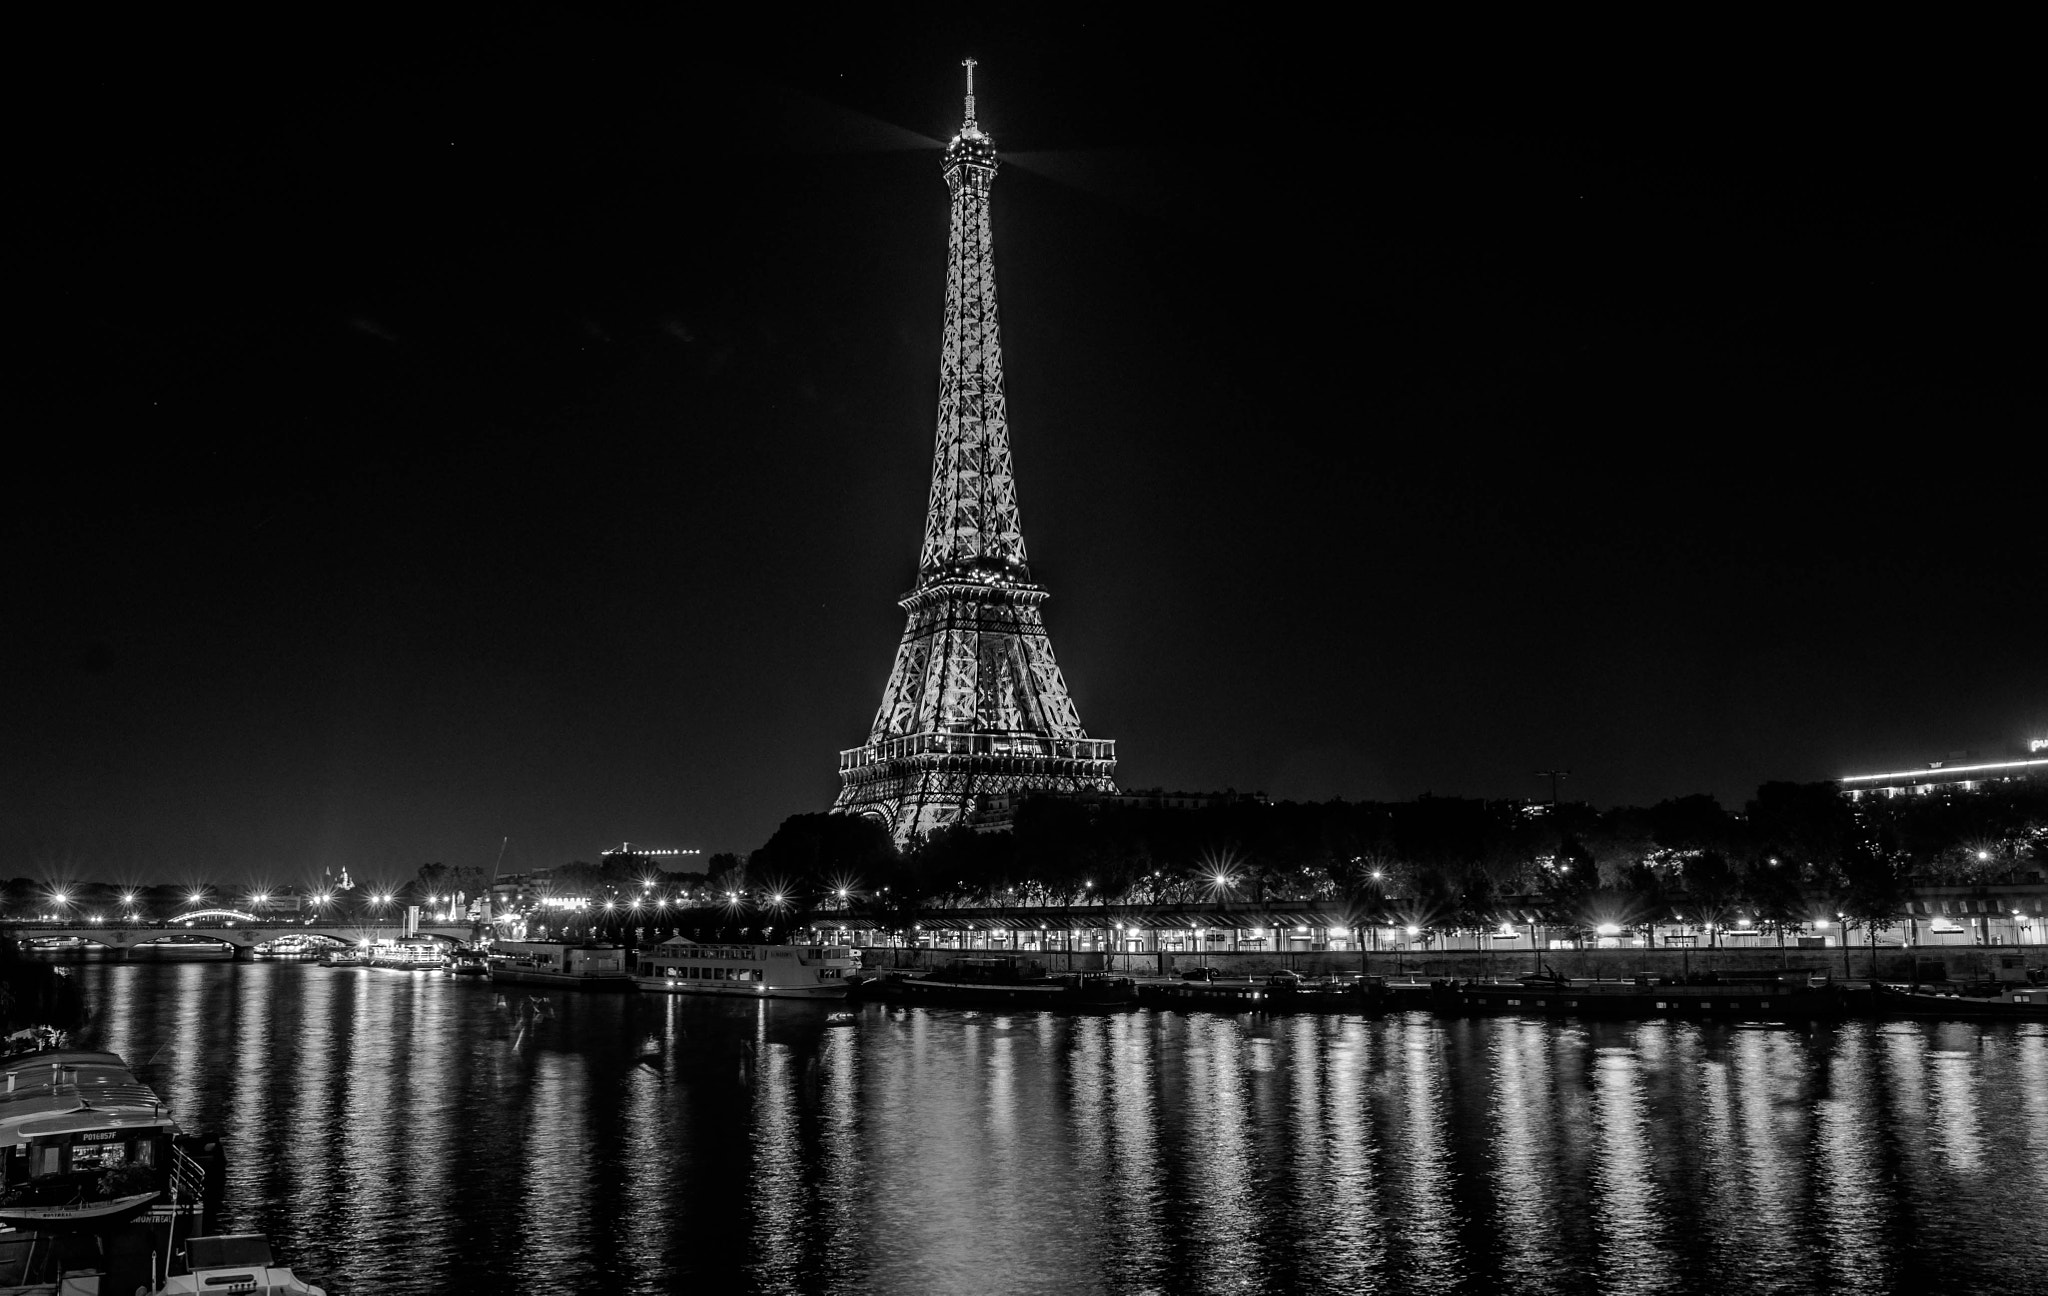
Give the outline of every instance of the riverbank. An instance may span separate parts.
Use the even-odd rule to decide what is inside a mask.
[[[1640,973],[1662,976],[1768,969],[1808,969],[1817,975],[1862,980],[1871,974],[1871,952],[1854,946],[1843,948],[1769,947],[1738,949],[1603,949],[1502,952],[1481,951],[1317,952],[1290,954],[1259,952],[1205,954],[1065,952],[1025,953],[1053,970],[1106,971],[1138,976],[1169,976],[1204,967],[1231,979],[1291,970],[1310,977],[1362,972],[1427,979],[1508,979],[1544,968],[1566,977],[1621,978]],[[2048,947],[1986,946],[1931,946],[1907,949],[1879,945],[1876,957],[1878,979],[1899,982],[1986,981],[2048,971]],[[981,952],[941,949],[864,949],[867,968],[929,969]],[[2018,958],[2018,969],[2005,965]]]

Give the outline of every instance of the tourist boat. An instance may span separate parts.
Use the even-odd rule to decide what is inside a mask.
[[[311,961],[317,959],[322,951],[322,942],[317,938],[297,933],[290,933],[269,941],[257,944],[254,948],[254,956],[259,959],[285,961]]]
[[[163,1101],[114,1053],[60,1047],[16,1055],[0,1061],[0,1257],[0,1292],[156,1292],[169,1278],[176,1244],[206,1230],[221,1201],[227,1170],[217,1141],[180,1132]]]
[[[322,966],[333,967],[358,967],[367,965],[367,956],[361,949],[354,947],[330,949],[320,956],[319,962]]]
[[[1529,974],[1514,982],[1435,981],[1431,987],[1431,1007],[1447,1015],[1544,1014],[1630,1018],[1659,1017],[1786,1021],[1834,1018],[1853,1010],[1859,993],[1831,982],[1815,983],[1809,970],[1770,970],[1723,972],[1680,978],[1639,975],[1629,980],[1570,979],[1547,974]]]
[[[553,942],[499,942],[495,947],[490,973],[493,982],[598,990],[624,990],[632,988],[633,980],[625,962],[625,951],[614,945]]]
[[[847,975],[860,967],[854,951],[824,946],[804,946],[698,943],[678,936],[641,955],[632,980],[639,989],[664,993],[730,995],[767,998],[844,999],[850,990]]]
[[[274,1264],[266,1234],[252,1233],[190,1238],[185,1247],[186,1273],[171,1277],[155,1296],[175,1296],[185,1293],[238,1292],[274,1294],[280,1296],[326,1296],[323,1288],[295,1275],[291,1268]]]
[[[407,971],[438,970],[446,966],[445,947],[439,942],[427,939],[402,939],[397,941],[372,943],[367,949],[367,962],[374,967]]]
[[[453,976],[488,976],[491,966],[489,958],[483,951],[476,949],[463,949],[455,952],[447,959],[447,969]]]
[[[1064,1010],[1081,1008],[1130,1006],[1137,1002],[1136,983],[1128,977],[1094,973],[1047,974],[1038,964],[1019,955],[989,954],[956,959],[944,967],[921,976],[904,978],[895,985],[896,994],[903,1002],[940,1006],[993,1006]]]

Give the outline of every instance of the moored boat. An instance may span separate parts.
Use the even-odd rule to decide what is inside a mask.
[[[1832,982],[1816,983],[1808,970],[1765,970],[1677,978],[1640,975],[1626,981],[1591,980],[1532,974],[1513,982],[1439,981],[1431,985],[1431,1007],[1446,1015],[1547,1014],[1626,1018],[1711,1018],[1735,1020],[1793,1021],[1835,1018],[1853,1009],[1859,993]]]
[[[91,1291],[86,1275],[105,1292],[159,1291],[178,1243],[202,1231],[218,1207],[227,1169],[217,1142],[180,1132],[166,1106],[117,1054],[72,1048],[55,1048],[8,1057],[0,1066],[0,1255],[0,1291]]]
[[[439,970],[446,965],[445,946],[431,939],[409,939],[373,943],[365,950],[369,966],[406,971]]]
[[[495,946],[490,975],[493,982],[598,990],[624,990],[632,988],[632,977],[625,963],[625,951],[614,945],[556,942],[500,942]]]
[[[489,957],[483,951],[476,949],[461,949],[452,954],[447,960],[447,969],[452,976],[487,976],[490,969]]]
[[[1294,1012],[1364,1012],[1385,1010],[1389,1000],[1384,976],[1315,979],[1281,976],[1263,976],[1243,979],[1208,978],[1146,983],[1139,988],[1140,1001],[1156,1007],[1214,1011]]]
[[[257,944],[254,948],[254,956],[259,959],[283,961],[312,961],[319,958],[326,943],[318,938],[296,933],[289,933],[272,940]]]
[[[2048,1020],[2048,986],[2018,987],[1994,996],[1953,995],[1919,991],[1892,985],[1879,984],[1868,1001],[1868,1009],[1874,1016],[1931,1019],[1975,1020]]]
[[[639,989],[653,992],[707,995],[735,995],[765,998],[843,999],[849,991],[848,974],[860,968],[854,952],[827,946],[803,946],[701,943],[678,937],[664,942],[640,956],[631,981]]]
[[[1130,977],[1079,973],[1047,974],[1038,964],[1018,955],[991,954],[961,958],[925,975],[904,978],[894,984],[895,996],[905,1002],[938,1006],[997,1007],[1055,1010],[1131,1006],[1137,1002],[1136,984]]]

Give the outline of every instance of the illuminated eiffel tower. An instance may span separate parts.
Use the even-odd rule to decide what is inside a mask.
[[[909,619],[867,743],[841,753],[837,811],[872,815],[885,823],[899,843],[973,816],[984,797],[1002,793],[1114,791],[1115,742],[1086,736],[1057,664],[1039,610],[1048,593],[1030,579],[1019,519],[1006,418],[988,197],[998,165],[994,142],[976,124],[972,59],[968,59],[965,122],[944,153],[943,167],[952,202],[937,436],[931,490],[916,589],[899,600]]]

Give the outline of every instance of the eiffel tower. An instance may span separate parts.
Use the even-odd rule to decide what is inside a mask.
[[[993,140],[976,124],[973,67],[968,58],[964,125],[945,150],[942,170],[952,198],[945,323],[933,475],[916,588],[899,601],[909,619],[867,743],[840,753],[841,790],[834,810],[872,815],[887,824],[898,843],[972,817],[987,796],[1006,793],[1114,791],[1115,741],[1087,737],[1055,660],[1039,609],[1048,591],[1031,581],[1019,519],[1006,418],[988,196],[999,164]]]

